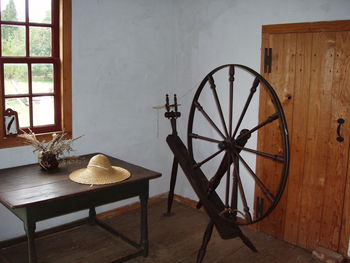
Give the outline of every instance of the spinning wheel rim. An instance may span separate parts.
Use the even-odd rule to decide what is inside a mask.
[[[276,111],[273,121],[278,120],[279,122],[282,141],[283,153],[283,167],[281,170],[281,176],[278,188],[278,192],[273,197],[272,205],[264,212],[262,216],[256,218],[256,216],[249,222],[238,222],[236,217],[235,225],[243,225],[252,224],[260,221],[265,218],[274,210],[281,198],[286,185],[288,174],[290,159],[290,149],[289,144],[287,123],[281,103],[276,93],[273,88],[264,77],[252,69],[246,66],[238,64],[228,64],[217,67],[206,75],[200,84],[196,92],[192,101],[188,122],[187,138],[188,150],[194,164],[194,166],[201,166],[195,160],[193,153],[193,141],[195,138],[193,132],[193,125],[196,113],[200,106],[198,100],[206,84],[213,81],[213,75],[219,71],[226,68],[234,70],[239,69],[249,73],[256,78],[254,81],[259,80],[259,89],[262,83],[273,103],[274,108]],[[222,150],[218,154],[230,147],[230,152],[238,151],[238,146],[237,138],[242,135],[237,135],[238,127],[232,127],[232,113],[233,101],[230,101],[229,109],[231,113],[229,117],[230,121],[228,129],[222,113],[219,112],[222,121],[224,122],[223,127],[224,131],[217,131],[223,139],[223,141],[212,139],[214,143],[228,144],[226,145],[222,145]],[[231,165],[235,167],[237,163],[233,165],[235,157],[238,164],[237,170],[239,170],[239,161],[240,163],[239,154],[234,153],[229,158],[233,159],[228,161],[227,170],[223,173],[225,173],[229,170]],[[220,215],[223,219],[232,223],[232,219],[225,216],[226,212],[222,211]],[[232,128],[234,128],[234,132],[232,134]],[[237,178],[240,177],[239,171]],[[211,138],[205,138],[206,141]],[[220,110],[220,102],[218,108]],[[226,151],[224,157],[226,159]],[[255,180],[255,186],[257,183]]]

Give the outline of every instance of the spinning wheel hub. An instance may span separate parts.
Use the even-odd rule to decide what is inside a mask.
[[[232,150],[236,149],[235,146],[234,140],[230,139],[232,138],[228,138],[224,140],[219,143],[218,146],[220,150],[232,151]]]
[[[228,152],[235,153],[239,153],[245,145],[251,136],[248,129],[242,129],[237,139],[232,138],[234,137],[225,138],[223,141],[219,142],[218,147],[220,150],[224,150]]]

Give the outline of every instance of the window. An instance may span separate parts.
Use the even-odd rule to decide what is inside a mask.
[[[17,111],[20,128],[25,129],[29,128],[37,134],[42,134],[64,130],[71,134],[71,35],[71,0],[0,0],[1,13],[0,18],[0,89],[1,101],[0,148],[20,145],[20,140],[16,138],[5,138],[3,115],[7,108]]]

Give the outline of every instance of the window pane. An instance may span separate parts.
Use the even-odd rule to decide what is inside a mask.
[[[54,89],[53,80],[53,64],[32,64],[32,92],[35,93],[53,93]]]
[[[33,125],[36,126],[47,125],[54,124],[54,115],[55,117],[54,108],[54,97],[52,96],[44,96],[42,97],[33,97]]]
[[[5,95],[24,94],[28,94],[28,68],[27,64],[6,64],[8,63],[4,64],[4,77]]]
[[[29,0],[29,21],[31,22],[46,23],[50,24],[51,22],[51,0]]]
[[[29,99],[27,98],[11,98],[9,99],[5,99],[5,109],[10,108],[13,110],[17,111],[19,120],[19,125],[21,128],[25,127],[29,127],[30,122],[29,117]]]
[[[3,25],[1,26],[2,40],[2,55],[5,56],[26,56],[25,27],[23,26]]]
[[[30,56],[37,56],[50,57],[51,55],[51,42],[52,44],[51,35],[51,28],[43,27],[30,27]]]
[[[4,21],[21,21],[21,22],[25,21],[25,0],[1,0],[1,19]]]

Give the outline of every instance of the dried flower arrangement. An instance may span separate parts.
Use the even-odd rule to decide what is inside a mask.
[[[58,167],[58,159],[66,153],[68,154],[75,149],[71,147],[72,142],[82,137],[82,136],[75,138],[69,139],[65,139],[67,134],[64,132],[56,133],[52,134],[52,139],[49,141],[39,141],[34,132],[33,133],[29,128],[29,132],[22,130],[23,134],[18,135],[25,140],[27,144],[34,147],[34,152],[38,151],[39,153],[38,155],[39,163],[44,169],[49,170]]]

